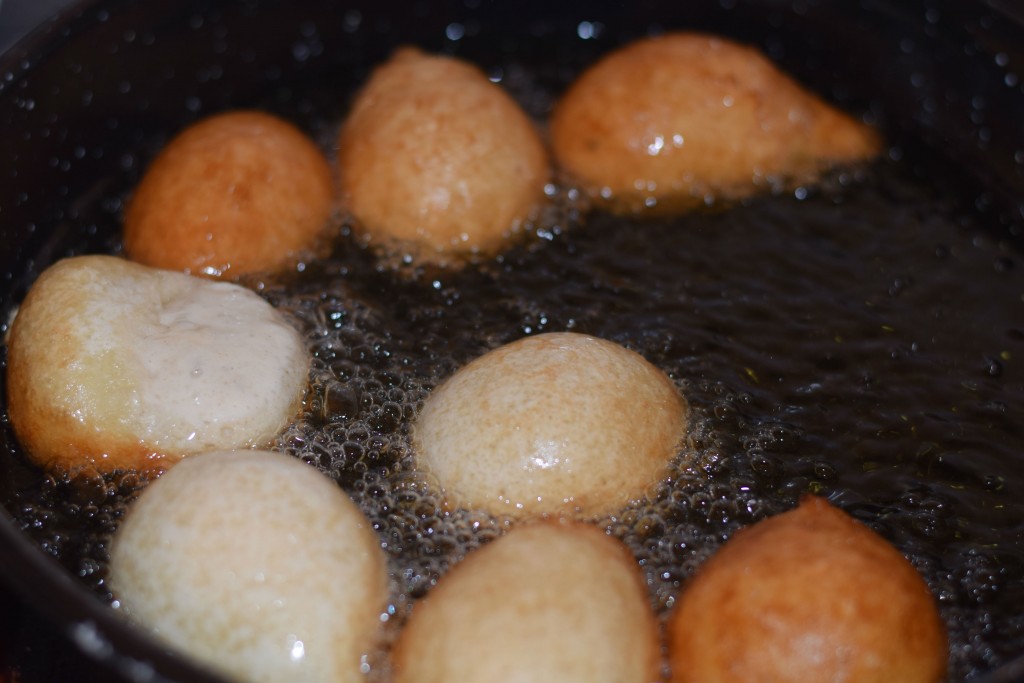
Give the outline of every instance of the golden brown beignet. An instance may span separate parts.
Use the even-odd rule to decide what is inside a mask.
[[[495,252],[513,230],[535,210],[542,201],[549,174],[546,153],[534,126],[517,104],[476,67],[455,58],[428,55],[414,48],[403,48],[376,70],[358,95],[340,133],[338,156],[343,205],[355,216],[362,235],[371,243],[412,251],[420,260],[444,263],[457,262],[459,252]]]
[[[429,396],[414,424],[413,441],[419,465],[438,481],[449,504],[518,518],[550,514],[576,514],[587,518],[612,512],[645,495],[649,487],[662,479],[685,434],[689,407],[669,377],[638,354],[612,342],[576,333],[550,333],[528,337],[495,349],[460,369]]]
[[[126,212],[124,229],[125,251],[132,260],[151,266],[218,278],[237,277],[246,273],[277,270],[313,252],[327,227],[334,208],[334,184],[329,164],[319,149],[296,126],[269,114],[253,111],[235,111],[209,117],[185,129],[166,146],[149,167],[130,200]]]
[[[581,75],[560,100],[551,117],[550,128],[555,160],[600,203],[619,213],[667,213],[694,207],[713,199],[738,199],[775,185],[787,186],[814,180],[822,170],[834,164],[870,158],[879,151],[879,140],[874,131],[812,95],[755,50],[722,38],[694,33],[674,33],[633,42],[604,57]]]
[[[650,683],[658,679],[661,647],[656,622],[637,564],[623,544],[597,528],[579,524],[544,523],[519,527],[471,554],[448,573],[414,609],[394,648],[395,683],[469,683],[555,681],[562,683]]]
[[[944,677],[948,654],[945,631],[929,589],[912,565],[888,542],[823,499],[808,497],[799,507],[740,531],[701,567],[681,595],[669,623],[669,651],[673,683],[714,683],[758,681],[806,683],[845,681],[861,683],[935,683]]]

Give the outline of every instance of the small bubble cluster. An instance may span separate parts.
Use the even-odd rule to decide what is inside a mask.
[[[845,183],[831,182],[803,197],[775,196],[722,212],[632,226],[598,216],[581,226],[570,187],[551,187],[559,229],[521,242],[493,261],[480,261],[458,272],[386,267],[353,245],[339,248],[341,261],[308,270],[287,286],[268,286],[263,293],[298,321],[315,356],[305,414],[281,439],[281,447],[333,476],[369,515],[390,558],[393,577],[392,628],[399,628],[410,608],[463,556],[507,530],[510,520],[448,507],[433,481],[416,470],[410,428],[428,393],[459,367],[488,350],[526,334],[571,329],[611,339],[638,351],[667,372],[692,405],[688,439],[665,479],[652,487],[647,498],[595,522],[628,545],[645,575],[654,607],[665,617],[694,571],[739,529],[791,508],[806,494],[822,494],[897,545],[922,573],[937,597],[951,634],[953,674],[993,668],[1024,641],[1019,616],[997,599],[1024,575],[1024,552],[1006,537],[1021,506],[1006,496],[1024,484],[993,456],[980,474],[969,472],[970,460],[954,457],[940,432],[955,419],[963,449],[1013,449],[1013,429],[994,434],[943,408],[959,401],[967,413],[998,403],[1011,410],[1000,389],[1016,367],[1004,361],[1001,374],[981,371],[972,340],[926,331],[952,259],[967,279],[1017,276],[1009,269],[993,275],[991,245],[958,235],[957,221],[926,213],[921,190],[904,183],[895,164]],[[867,227],[850,224],[850,210],[863,211],[886,235],[902,229],[903,237],[887,249]],[[999,497],[1002,514],[984,521],[976,510],[992,495]],[[807,289],[792,277],[810,267],[824,282]],[[964,355],[970,383],[943,369]],[[934,243],[963,244],[946,259],[934,259]],[[986,542],[1010,543],[996,561],[985,550]],[[897,298],[891,286],[913,274]],[[968,318],[978,312],[965,304],[956,314]],[[995,634],[1001,627],[1019,635],[1003,640]],[[863,264],[885,262],[877,276]],[[761,264],[753,278],[742,263]],[[789,231],[781,248],[777,231]]]
[[[1021,433],[1024,335],[1010,324],[1018,317],[1024,273],[998,242],[972,239],[982,219],[950,202],[958,187],[920,178],[912,147],[897,146],[872,168],[840,172],[805,192],[773,195],[679,217],[637,222],[590,212],[582,192],[559,177],[545,191],[552,204],[506,252],[453,271],[380,260],[341,226],[335,254],[279,279],[249,283],[295,322],[313,357],[304,411],[280,437],[276,446],[334,479],[368,515],[389,558],[393,583],[388,628],[398,628],[412,606],[462,557],[507,531],[510,521],[448,506],[432,481],[416,469],[410,429],[429,391],[470,360],[527,334],[572,330],[612,340],[639,352],[671,376],[692,407],[689,435],[667,476],[642,500],[595,522],[628,545],[645,574],[653,603],[663,617],[701,564],[741,528],[793,507],[805,493],[821,494],[895,544],[921,572],[936,596],[951,636],[951,679],[962,679],[997,666],[1024,650],[1024,550],[1018,530],[1024,511]],[[143,482],[132,474],[44,476],[15,451],[0,457],[2,500],[26,534],[96,592],[110,599],[104,583],[108,540]],[[546,111],[566,73],[508,66],[489,72],[538,115]],[[356,31],[363,18],[352,11],[343,20]],[[121,209],[109,196],[104,211],[111,216]],[[312,46],[317,36],[301,34],[301,45]],[[959,179],[957,169],[930,169]]]

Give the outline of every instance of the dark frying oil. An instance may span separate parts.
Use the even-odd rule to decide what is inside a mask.
[[[881,161],[861,173],[834,175],[820,188],[761,198],[736,206],[649,223],[581,212],[566,188],[552,188],[554,207],[501,257],[472,264],[457,273],[388,266],[343,234],[331,259],[307,265],[284,282],[252,283],[302,328],[315,358],[306,413],[280,440],[279,447],[320,467],[356,498],[375,524],[394,569],[393,624],[461,555],[501,533],[506,524],[476,512],[441,513],[438,499],[414,473],[408,428],[427,393],[458,367],[488,350],[532,333],[569,330],[611,339],[639,352],[670,375],[692,405],[691,436],[669,479],[651,488],[651,499],[598,522],[630,545],[646,573],[654,603],[664,616],[694,570],[740,527],[789,508],[807,491],[823,495],[892,541],[921,570],[937,599],[951,636],[951,681],[992,668],[1024,651],[1024,273],[1019,252],[993,235],[982,214],[963,210],[907,159]],[[7,477],[5,505],[38,543],[103,596],[107,542],[139,482],[130,475],[68,481],[42,475],[12,452],[2,460]]]

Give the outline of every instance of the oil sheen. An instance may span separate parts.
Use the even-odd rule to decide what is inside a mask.
[[[664,616],[696,568],[739,528],[791,507],[807,492],[823,495],[891,541],[920,570],[936,597],[951,637],[951,681],[993,668],[1024,651],[1024,395],[1024,271],[1018,247],[1000,237],[1001,225],[957,196],[955,174],[918,162],[910,153],[827,178],[823,185],[649,223],[587,212],[569,186],[551,186],[552,207],[499,257],[473,262],[459,270],[431,270],[372,254],[343,230],[333,256],[281,279],[250,282],[300,329],[314,357],[305,412],[278,440],[277,447],[321,469],[352,495],[372,520],[389,557],[392,579],[390,623],[398,629],[412,604],[460,557],[504,532],[506,521],[468,510],[446,510],[435,490],[413,467],[409,426],[430,390],[470,360],[504,343],[541,332],[574,331],[609,339],[636,351],[667,373],[691,405],[691,429],[667,479],[650,488],[648,500],[596,521],[629,545],[646,575],[653,605]],[[0,459],[5,507],[36,542],[105,598],[107,541],[141,482],[133,475],[53,477],[34,470],[14,447]]]

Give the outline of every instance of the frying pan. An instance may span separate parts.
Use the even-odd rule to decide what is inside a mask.
[[[414,42],[428,50],[458,54],[481,64],[494,64],[513,52],[537,57],[537,68],[554,69],[571,55],[572,63],[585,63],[627,40],[674,27],[714,31],[761,47],[785,69],[846,109],[863,112],[905,149],[920,149],[955,163],[961,171],[962,189],[997,237],[1021,248],[1024,200],[1024,10],[1009,1],[835,0],[727,0],[686,3],[664,1],[559,3],[542,0],[302,1],[246,0],[242,2],[94,0],[79,3],[41,27],[0,59],[0,311],[12,310],[40,271],[64,255],[116,251],[122,198],[167,137],[201,116],[232,107],[259,107],[282,114],[322,140],[332,135],[354,88],[398,45]],[[125,625],[69,571],[16,527],[9,482],[0,521],[0,577],[67,642],[126,681],[217,681]],[[1024,655],[976,678],[988,682],[1024,680]],[[5,415],[0,435],[6,455],[19,456]],[[0,479],[11,474],[0,465]]]

